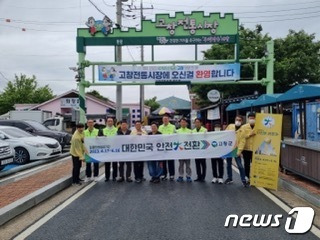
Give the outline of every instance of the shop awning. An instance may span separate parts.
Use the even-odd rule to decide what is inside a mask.
[[[320,98],[320,84],[299,84],[289,90],[280,96],[277,100],[279,102],[292,102],[296,101],[301,100],[313,99]]]
[[[236,109],[239,104],[240,103],[231,103],[231,105],[230,103],[226,109],[226,111],[231,111],[236,110]]]
[[[283,94],[264,94],[262,95],[257,99],[253,102],[252,106],[255,107],[261,106],[265,106],[274,104],[278,102],[278,98]]]
[[[253,107],[252,106],[253,102],[255,102],[255,100],[244,100],[239,103],[237,104],[231,104],[225,109],[227,110],[225,111],[230,111],[244,109]],[[231,105],[230,109],[229,107]]]

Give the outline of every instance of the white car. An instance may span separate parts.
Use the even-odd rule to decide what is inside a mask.
[[[14,162],[14,150],[12,148],[7,142],[0,140],[0,171],[4,169],[6,165],[10,164]]]
[[[14,162],[18,164],[24,164],[31,160],[31,161],[36,160],[45,159],[61,154],[62,149],[58,141],[52,138],[43,137],[39,136],[35,136],[29,133],[18,128],[6,126],[0,126],[0,138],[10,144],[14,148],[15,152]]]

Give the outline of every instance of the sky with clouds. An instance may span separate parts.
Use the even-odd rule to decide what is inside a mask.
[[[60,94],[69,90],[77,88],[74,78],[75,74],[68,68],[76,65],[77,60],[76,45],[76,28],[85,26],[88,17],[92,16],[96,19],[102,19],[103,15],[92,6],[88,0],[57,0],[53,1],[45,0],[0,0],[0,92],[4,89],[8,81],[13,79],[15,74],[36,75],[40,85],[49,85],[53,90],[55,94]],[[271,0],[267,1],[257,0],[143,0],[144,6],[149,8],[153,5],[153,9],[145,10],[146,19],[153,19],[156,13],[173,13],[177,11],[191,12],[196,10],[208,12],[235,13],[236,18],[247,27],[253,28],[258,23],[262,24],[265,33],[269,33],[273,38],[286,36],[290,28],[298,31],[302,29],[309,33],[314,33],[319,40],[320,28],[318,23],[320,19],[320,0]],[[189,46],[162,47],[155,47],[155,60],[194,60],[194,52]],[[172,96],[188,99],[188,91],[186,86],[145,86],[145,93],[146,99],[155,96],[159,99]],[[94,61],[114,61],[113,47],[92,47],[87,49],[87,59]],[[94,4],[114,21],[116,20],[115,0],[91,0]],[[123,91],[123,102],[139,102],[139,86],[124,86]],[[123,61],[140,60],[140,48],[136,46],[123,47]],[[100,87],[95,89],[112,100],[115,100],[115,87]],[[124,17],[122,25],[132,27],[139,25],[140,20]],[[152,55],[148,46],[145,50],[145,59],[150,60]],[[207,49],[211,46],[204,45],[199,48],[200,57],[202,51]],[[139,7],[140,0],[132,2]],[[127,11],[126,15],[133,15]]]

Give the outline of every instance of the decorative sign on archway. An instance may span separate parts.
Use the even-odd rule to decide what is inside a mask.
[[[110,19],[106,17],[100,21],[90,17],[86,23],[89,28],[79,28],[77,31],[77,43],[76,48],[79,55],[79,85],[80,113],[81,121],[84,122],[85,116],[85,88],[90,86],[131,85],[176,84],[208,84],[212,83],[219,84],[259,84],[267,87],[267,93],[273,93],[273,86],[274,82],[273,75],[274,53],[272,40],[267,43],[267,50],[268,54],[258,59],[239,59],[239,20],[234,18],[232,13],[227,13],[222,16],[220,13],[212,13],[206,14],[203,12],[198,11],[188,14],[181,12],[176,12],[175,15],[163,14],[156,14],[154,21],[150,20],[142,20],[140,30],[133,28],[121,29],[119,25],[114,25]],[[116,47],[130,45],[147,45],[151,46],[151,61],[119,62],[114,61],[110,62],[96,62],[85,60],[86,47],[95,46],[115,46],[115,59],[117,59],[117,54]],[[195,60],[155,61],[154,56],[154,46],[168,46],[171,45],[195,45]],[[234,59],[216,60],[198,60],[197,55],[197,46],[201,44],[234,44]],[[254,75],[252,79],[241,80],[240,75],[240,67],[241,63],[250,63],[254,64]],[[266,78],[258,80],[258,64],[267,64]],[[92,80],[86,80],[84,69],[92,65]],[[94,76],[98,66],[98,79]]]
[[[238,32],[239,24],[238,20],[233,18],[233,14],[227,12],[223,17],[218,13],[211,13],[205,16],[204,12],[193,12],[190,14],[185,14],[182,12],[177,12],[174,17],[167,14],[156,14],[155,21],[149,20],[143,20],[141,31],[134,28],[129,28],[126,30],[121,30],[118,28],[113,28],[109,19],[105,17],[103,20],[96,20],[91,16],[86,23],[89,28],[82,28],[78,29],[77,42],[77,52],[85,52],[85,46],[101,46],[148,45],[180,45],[213,44],[217,43],[221,44],[225,43],[232,44],[238,43]]]

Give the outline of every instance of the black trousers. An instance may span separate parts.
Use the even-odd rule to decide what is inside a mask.
[[[92,163],[86,163],[86,175],[88,178],[92,177]],[[94,177],[97,177],[99,174],[99,163],[93,163],[94,173],[93,172]]]
[[[119,174],[121,178],[124,178],[124,165],[126,165],[126,178],[132,177],[131,176],[132,168],[132,162],[120,162],[119,165]]]
[[[197,178],[200,180],[204,180],[206,176],[206,159],[197,159],[195,160],[196,166]]]
[[[78,158],[80,157],[72,156],[73,167],[72,172],[72,182],[75,183],[79,183],[80,181],[80,171],[82,163],[82,161]]]
[[[211,159],[212,169],[213,177],[216,178],[223,178],[224,173],[223,160],[222,158],[213,158]],[[217,166],[218,164],[218,168],[217,170]],[[217,172],[218,169],[218,174]]]
[[[144,168],[144,162],[142,161],[135,161],[134,164],[134,171],[135,179],[142,179],[144,175],[143,176]]]
[[[175,161],[173,160],[169,160],[167,161],[163,161],[163,176],[167,176],[167,175],[169,169],[169,176],[174,176],[175,174]]]
[[[247,178],[250,178],[250,171],[252,159],[252,151],[249,151],[245,150],[242,152],[244,160],[244,164],[245,174]]]
[[[108,181],[110,177],[110,170],[111,162],[106,162],[105,165],[105,177]],[[118,163],[116,162],[112,162],[113,175],[113,179],[117,178],[118,168]]]

